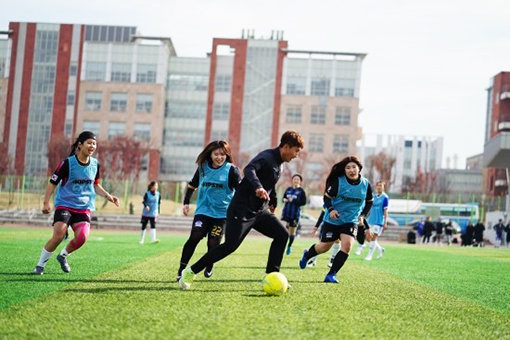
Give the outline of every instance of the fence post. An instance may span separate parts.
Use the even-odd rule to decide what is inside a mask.
[[[124,185],[123,203],[123,214],[127,213],[126,212],[128,199],[127,199],[129,187],[129,182],[126,178]]]

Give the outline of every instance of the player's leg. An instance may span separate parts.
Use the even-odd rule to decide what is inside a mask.
[[[305,249],[299,263],[300,269],[305,269],[307,264],[308,260],[318,255],[327,251],[331,248],[333,244],[339,237],[339,231],[338,226],[334,226],[328,223],[324,222],[321,228],[320,242],[312,245],[309,249]]]
[[[286,252],[287,255],[290,255],[292,250],[292,245],[294,241],[296,234],[297,229],[297,225],[298,221],[294,220],[292,220],[286,224],[289,232],[289,240]]]
[[[180,287],[184,290],[189,289],[194,279],[196,274],[205,269],[209,265],[216,263],[236,250],[240,245],[250,230],[255,219],[254,218],[242,221],[245,217],[234,209],[234,208],[230,207],[227,212],[226,226],[225,231],[225,242],[221,244],[205,254],[194,264],[183,271],[179,283]]]
[[[354,235],[345,233],[340,234],[341,245],[341,249],[335,257],[333,261],[332,267],[326,276],[324,282],[333,283],[339,283],[338,278],[337,280],[336,275],[341,268],[342,268],[346,261],[349,255],[350,250],[355,241]],[[357,228],[354,232],[356,233]]]
[[[328,263],[328,267],[331,267],[334,259],[340,249],[340,239],[337,239],[334,243],[331,248],[331,254],[330,259]]]
[[[156,218],[154,217],[150,217],[149,220],[150,224],[151,238],[151,242],[154,243],[158,243],[159,241],[156,236]]]
[[[60,263],[61,267],[64,272],[70,272],[71,268],[67,262],[67,256],[71,253],[80,248],[87,241],[90,231],[90,215],[86,213],[77,213],[71,212],[71,217],[69,223],[74,233],[74,238],[65,246],[57,257],[58,262]]]
[[[279,272],[285,249],[285,247],[289,238],[289,234],[287,230],[275,215],[266,211],[258,214],[252,227],[264,235],[273,239],[270,247],[266,269],[266,273]]]
[[[63,221],[54,222],[53,229],[53,233],[51,238],[47,242],[42,249],[37,265],[34,269],[33,273],[37,275],[42,275],[44,271],[44,268],[47,262],[52,255],[55,250],[65,237],[66,232],[67,228],[67,224]]]
[[[208,251],[210,251],[220,245],[222,237],[224,233],[225,226],[226,220],[224,219],[214,219],[210,230],[208,234],[208,243],[207,241]],[[209,264],[206,268],[203,275],[207,278],[211,277],[213,273],[213,264]]]
[[[146,233],[146,229],[148,221],[148,218],[144,216],[142,216],[141,221],[141,233],[140,244],[144,244],[145,237]]]
[[[201,239],[207,235],[207,217],[200,215],[195,215],[192,225],[190,235],[183,247],[177,276],[177,280],[179,280],[182,274],[182,272],[188,264],[195,251],[196,248]]]

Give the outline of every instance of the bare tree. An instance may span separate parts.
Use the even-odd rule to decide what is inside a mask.
[[[138,180],[141,168],[141,160],[147,149],[143,147],[141,142],[130,137],[122,136],[118,136],[109,141],[102,141],[98,150],[98,158],[101,163],[108,165],[102,167],[102,176],[105,178],[125,180],[129,180],[134,182]]]
[[[377,153],[379,154],[372,155],[367,158],[369,164],[365,164],[368,166],[368,178],[373,181],[378,180],[384,180],[386,183],[386,188],[389,192],[389,190],[393,181],[392,174],[396,159],[390,156],[383,152]],[[375,170],[379,176],[379,178],[375,178]]]
[[[48,173],[51,173],[60,163],[64,159],[68,156],[71,148],[71,140],[64,135],[60,135],[58,136],[52,137],[48,143],[48,150],[47,154],[48,160]]]
[[[13,161],[8,152],[8,144],[5,140],[5,142],[0,142],[0,154],[2,154],[4,158],[4,161],[0,162],[0,175],[7,175],[13,173],[14,169],[13,168]]]

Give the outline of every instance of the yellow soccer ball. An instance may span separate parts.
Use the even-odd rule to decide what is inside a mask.
[[[265,292],[269,295],[276,295],[278,296],[283,294],[287,291],[288,287],[288,283],[287,279],[284,274],[277,272],[273,272],[266,275],[262,282],[262,287]]]

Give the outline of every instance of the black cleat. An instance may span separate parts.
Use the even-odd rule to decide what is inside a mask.
[[[43,275],[44,273],[44,267],[38,266],[36,266],[33,271],[33,274],[36,275]]]
[[[60,264],[61,268],[64,272],[69,273],[71,270],[71,268],[67,262],[66,257],[63,256],[59,254],[56,258],[57,260]]]

